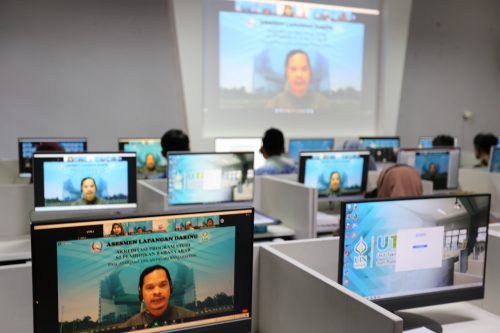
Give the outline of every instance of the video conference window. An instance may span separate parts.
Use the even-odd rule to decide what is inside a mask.
[[[367,8],[345,7],[319,3],[272,1],[237,1],[215,0],[205,6],[205,39],[206,55],[205,60],[204,131],[207,136],[230,132],[235,124],[240,124],[242,116],[250,120],[245,124],[250,133],[278,120],[281,129],[293,135],[310,131],[326,133],[343,129],[350,124],[361,130],[372,131],[376,104],[376,66],[377,60],[379,12],[377,1],[367,1]],[[298,115],[302,115],[300,133],[295,125]]]
[[[420,137],[418,143],[418,148],[432,148],[433,146],[433,141],[434,137],[428,136],[424,137]]]
[[[253,201],[254,171],[254,153],[247,152],[235,153],[172,153],[168,152],[168,205],[199,204],[242,201]]]
[[[458,174],[460,155],[460,149],[403,149],[399,152],[398,159],[398,163],[406,164],[415,168],[419,173],[422,179],[432,181],[434,190],[438,190],[453,189],[458,187]]]
[[[490,163],[490,172],[500,172],[500,148],[496,147],[498,148],[493,148],[491,152]]]
[[[119,141],[119,150],[125,152],[135,152],[137,157],[137,170],[138,178],[146,178],[150,179],[161,178],[166,178],[166,166],[167,162],[165,158],[162,154],[161,140],[158,138],[136,138],[132,139],[122,138]]]
[[[376,200],[361,202],[347,202],[342,204],[341,219],[341,248],[339,272],[339,281],[346,287],[362,296],[394,309],[470,299],[482,297],[484,290],[484,276],[490,195],[474,195],[468,196],[395,200]],[[414,301],[422,304],[408,303]]]
[[[193,333],[198,328],[210,325],[223,325],[214,327],[233,327],[232,333],[250,331],[251,303],[253,210],[244,210],[141,217],[36,225],[32,227],[33,251],[34,301],[35,332],[159,332],[191,328]],[[144,226],[149,232],[139,232]]]
[[[19,138],[18,141],[19,167],[19,175],[22,177],[30,177],[32,173],[32,158],[34,153],[47,151],[70,152],[83,152],[87,151],[87,138]]]
[[[319,152],[315,153],[309,152],[305,153],[301,153],[299,173],[299,181],[303,183],[307,186],[317,188],[319,196],[323,197],[349,195],[359,195],[364,193],[366,189],[369,153],[368,151],[343,151],[341,152]]]
[[[334,138],[321,138],[301,139],[297,139],[293,138],[289,140],[289,147],[288,152],[289,158],[295,161],[295,162],[299,162],[300,152],[305,151],[326,151],[335,149],[334,142]]]
[[[359,137],[360,141],[365,149],[369,149],[372,156],[376,162],[388,163],[386,162],[396,162],[397,158],[397,153],[400,146],[400,137]]]
[[[114,208],[136,208],[136,196],[135,153],[111,153],[61,154],[55,153],[51,154],[37,153],[34,156],[34,175],[35,211],[81,210]]]

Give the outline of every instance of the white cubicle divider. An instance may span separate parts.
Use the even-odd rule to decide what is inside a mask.
[[[16,160],[0,160],[0,184],[11,184],[15,183],[17,178],[18,178],[18,161]]]
[[[496,226],[490,227],[488,238],[488,254],[486,260],[485,292],[485,296],[482,302],[483,308],[490,312],[500,315],[500,266],[498,263],[498,259],[500,255],[500,228],[498,224]]]
[[[283,225],[294,230],[296,240],[297,239],[311,238],[316,236],[317,190],[306,186],[294,180],[290,180],[284,177],[266,176],[259,176],[255,178],[256,188],[260,193],[254,202],[255,208],[265,214],[281,220]]]
[[[160,179],[156,180],[137,180],[137,190],[138,212],[143,213],[148,213],[161,212],[167,210],[167,195],[166,191],[167,187],[166,183],[167,179]]]
[[[473,169],[461,168],[459,171],[459,184],[462,191],[481,193],[491,193],[491,205],[490,210],[493,215],[500,218],[500,173],[490,173],[483,169]]]
[[[331,237],[318,239],[303,240],[263,245],[259,250],[258,310],[256,322],[258,333],[300,332],[359,333],[373,332],[382,333],[397,333],[403,331],[403,322],[401,318],[348,290],[337,283],[338,238]]]
[[[0,236],[8,236],[29,235],[30,225],[30,213],[34,207],[34,201],[33,184],[0,184],[0,210],[1,214],[0,221]]]

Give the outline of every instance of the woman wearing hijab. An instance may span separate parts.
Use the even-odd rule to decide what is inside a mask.
[[[410,166],[397,164],[383,170],[380,175],[377,182],[377,198],[387,198],[421,196],[423,191],[421,178],[417,170]]]

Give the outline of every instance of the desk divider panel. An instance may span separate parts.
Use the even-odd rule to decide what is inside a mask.
[[[0,210],[1,214],[0,221],[0,236],[11,236],[28,235],[30,232],[30,213],[34,208],[34,199],[33,184],[2,184],[0,187]]]
[[[483,169],[471,169],[461,168],[459,171],[459,184],[462,191],[481,193],[491,193],[491,205],[490,209],[491,213],[497,217],[500,217],[500,173],[491,173]]]
[[[490,228],[488,238],[488,253],[486,261],[485,290],[485,295],[482,304],[484,309],[495,314],[500,315],[500,266],[498,263],[498,259],[500,255],[500,232],[497,223],[497,228],[493,229]]]
[[[167,208],[167,201],[166,184],[165,180],[137,180],[137,190],[138,210],[140,213],[161,212],[165,211]],[[161,181],[165,182],[165,187],[163,191],[158,187],[162,186]]]
[[[18,161],[16,160],[0,160],[0,184],[13,184],[15,183],[18,176],[19,171],[18,168]]]
[[[259,263],[258,332],[263,333],[299,332],[360,333],[372,332],[383,333],[400,333],[403,329],[403,322],[401,318],[348,290],[337,283],[332,279],[321,274],[305,264],[283,253],[289,245],[290,251],[297,255],[301,248],[305,253],[300,255],[303,259],[309,256],[326,257],[321,251],[329,245],[333,246],[338,243],[338,239],[331,239],[324,241],[311,240],[307,241],[292,241],[277,245],[264,245],[260,248]]]
[[[259,190],[259,199],[254,201],[255,208],[265,214],[281,220],[284,225],[295,231],[295,238],[300,239],[316,237],[316,229],[317,189],[307,187],[303,184],[282,177],[266,176],[256,177],[256,186]]]

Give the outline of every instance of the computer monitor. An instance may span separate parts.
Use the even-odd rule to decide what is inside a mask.
[[[500,172],[500,147],[492,147],[491,150],[490,155],[489,168],[490,172]]]
[[[430,149],[401,149],[398,154],[398,158],[397,162],[401,164],[406,164],[415,168],[419,173],[422,179],[433,181],[433,190],[441,190],[454,189],[458,188],[458,178],[460,159],[460,148],[432,148]]]
[[[420,136],[418,142],[418,148],[432,148],[433,146],[433,141],[434,137],[432,136]]]
[[[265,159],[260,151],[262,144],[262,138],[254,137],[245,138],[241,137],[237,138],[229,138],[226,137],[222,138],[215,138],[215,152],[254,152],[254,169],[262,167],[265,163]]]
[[[298,163],[299,162],[300,152],[305,151],[324,151],[333,150],[335,147],[335,143],[333,138],[290,138],[289,141],[288,152],[289,158],[293,160]]]
[[[137,172],[138,178],[144,179],[145,178],[166,178],[166,166],[167,162],[165,157],[162,154],[161,139],[157,138],[118,138],[119,151],[128,152],[135,152],[137,156]]]
[[[18,138],[18,151],[19,173],[19,177],[31,177],[32,173],[32,159],[33,155],[41,145],[43,150],[48,150],[55,151],[53,150],[68,152],[83,152],[87,151],[87,138]]]
[[[498,141],[497,146],[495,146],[500,148],[500,136],[497,137]]]
[[[253,209],[239,209],[176,214],[114,217],[74,220],[47,221],[42,224],[31,224],[34,332],[149,332],[250,332],[251,323],[253,220]]]
[[[482,298],[484,294],[485,269],[490,199],[490,194],[396,199],[380,199],[342,202],[341,211],[338,280],[343,286],[376,303],[392,311],[402,309]]]
[[[303,183],[307,186],[317,188],[319,197],[329,197],[355,195],[362,195],[366,192],[369,158],[370,154],[369,151],[355,150],[357,151],[346,151],[300,152],[299,175],[299,182]]]
[[[136,153],[35,153],[33,157],[35,212],[74,211],[102,209],[133,209],[137,208],[136,189]]]
[[[168,175],[167,188],[168,206],[201,204],[224,203],[253,200],[254,176],[254,153],[250,152],[216,153],[203,153],[169,152],[167,157],[168,161]]]
[[[376,162],[380,162],[384,163],[389,162],[396,162],[397,156],[397,152],[400,147],[400,138],[396,136],[394,137],[360,137],[359,139],[363,146],[365,148],[369,149],[372,155]]]

